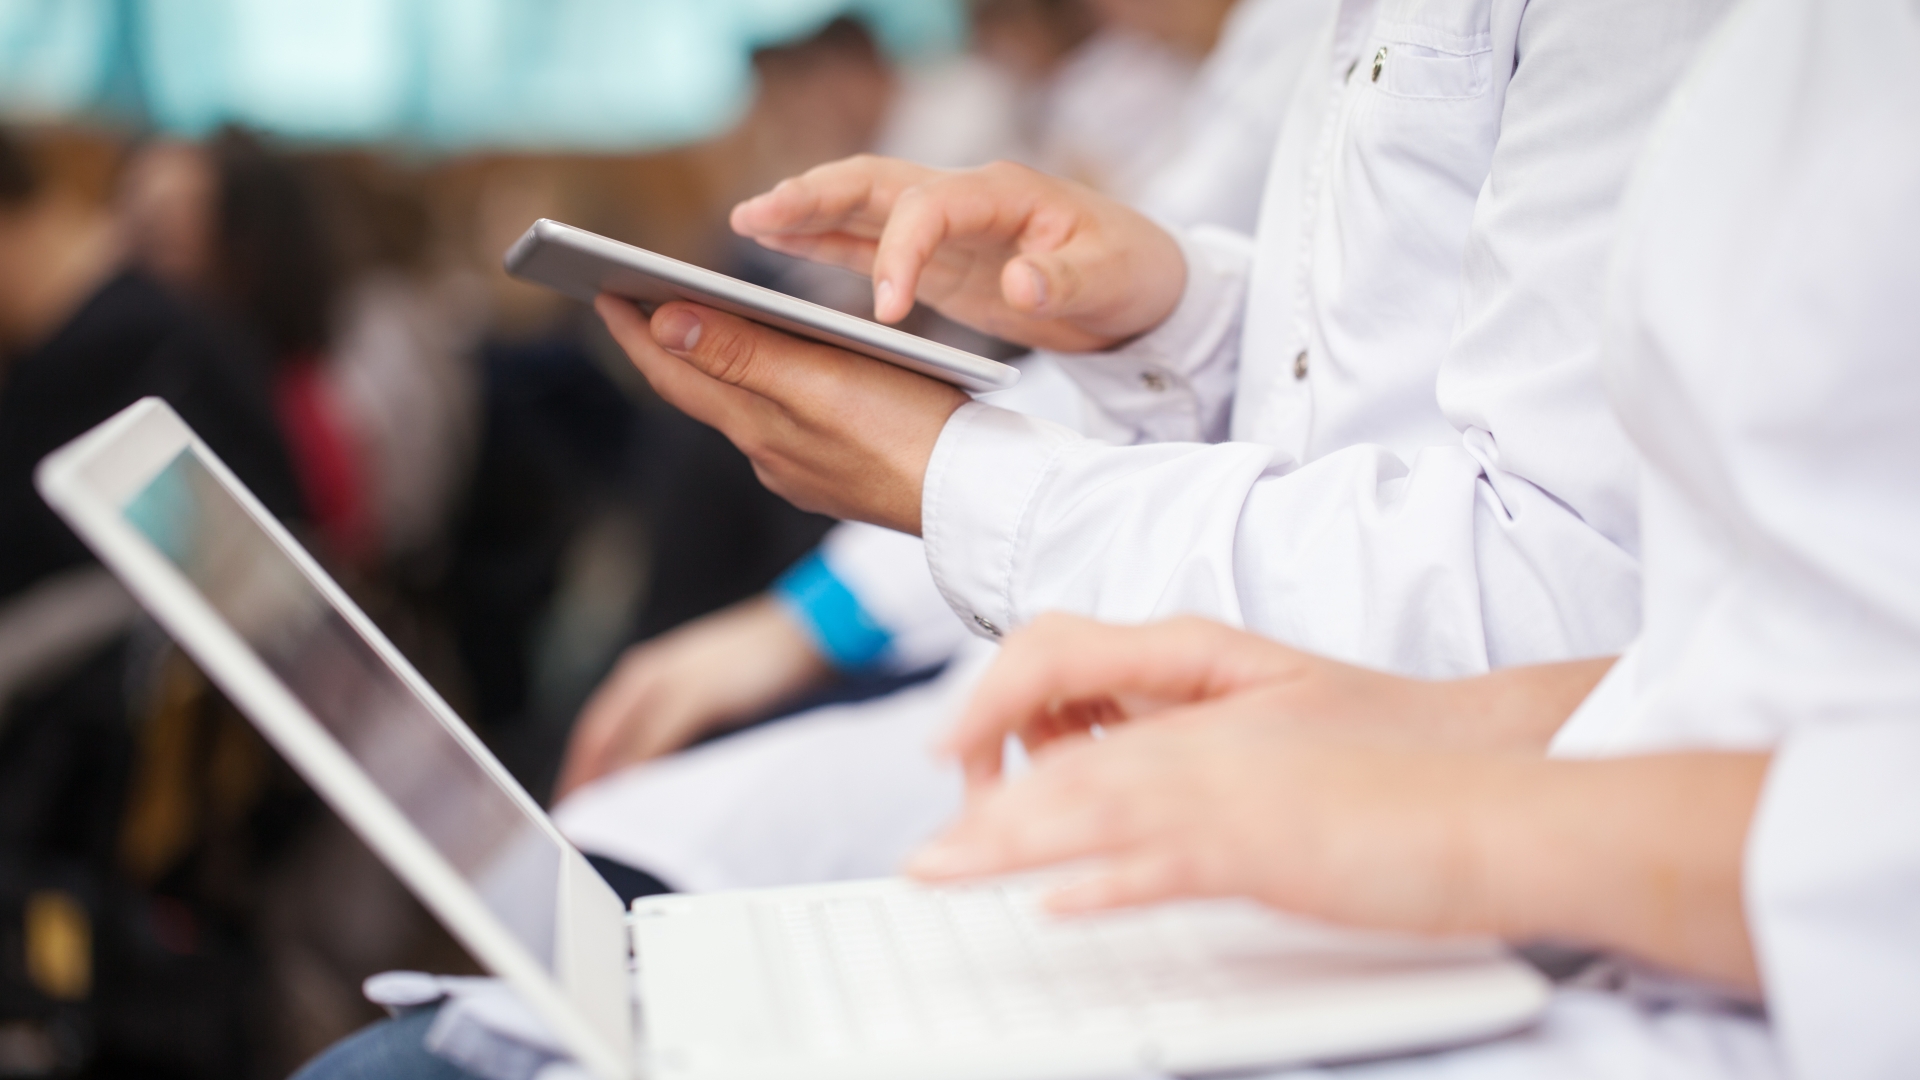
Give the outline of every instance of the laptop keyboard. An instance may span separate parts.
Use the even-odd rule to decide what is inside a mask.
[[[761,915],[785,942],[796,976],[794,1032],[819,1049],[960,1043],[979,1039],[1165,1028],[1204,1021],[1217,1014],[1224,1000],[1247,989],[1228,967],[1217,964],[1175,917],[1153,910],[1060,920],[1039,910],[1040,890],[992,886],[769,902]]]

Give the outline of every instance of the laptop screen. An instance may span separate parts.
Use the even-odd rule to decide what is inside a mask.
[[[184,450],[123,508],[126,520],[173,563],[424,837],[438,850],[539,962],[552,971],[560,846],[459,741],[432,709],[350,624],[190,449]]]

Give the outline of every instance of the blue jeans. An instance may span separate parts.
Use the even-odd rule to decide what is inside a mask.
[[[437,1015],[437,1008],[425,1008],[399,1018],[378,1022],[333,1045],[294,1074],[292,1080],[476,1080],[473,1074],[425,1049],[425,1035]]]
[[[424,1039],[438,1012],[438,1006],[418,1010],[399,1018],[375,1023],[333,1045],[298,1071],[290,1080],[480,1080],[474,1074],[426,1049]],[[674,891],[650,873],[589,853],[587,859],[627,906],[638,897]]]

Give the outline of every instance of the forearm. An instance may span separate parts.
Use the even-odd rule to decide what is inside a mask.
[[[1510,940],[1558,939],[1617,950],[1688,975],[1758,994],[1759,978],[1743,906],[1742,879],[1746,837],[1770,759],[1767,754],[1701,752],[1582,762],[1487,758],[1472,770],[1459,821],[1459,873],[1467,892],[1458,929],[1495,933]]]
[[[1445,703],[1437,733],[1445,744],[1462,747],[1543,752],[1553,736],[1612,667],[1617,658],[1606,657],[1503,669],[1486,675],[1439,684],[1435,690]]]

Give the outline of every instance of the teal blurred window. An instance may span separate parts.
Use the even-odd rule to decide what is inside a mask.
[[[891,54],[906,55],[952,48],[964,33],[963,0],[0,0],[0,110],[19,117],[119,111],[164,132],[195,136],[232,121],[297,139],[325,141],[412,141],[443,149],[616,150],[685,142],[721,131],[738,116],[752,94],[751,50],[808,35],[838,15],[861,17]]]

